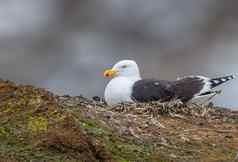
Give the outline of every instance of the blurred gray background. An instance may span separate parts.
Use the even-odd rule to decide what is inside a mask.
[[[173,80],[180,76],[195,74],[216,77],[234,73],[238,73],[238,1],[233,0],[141,0],[19,0],[0,0],[0,77],[22,83],[46,88],[58,94],[82,95],[86,96],[103,95],[104,88],[109,79],[102,78],[102,71],[122,59],[133,59],[137,61],[141,69],[142,77],[155,77],[161,79]],[[238,108],[238,79],[223,86],[223,94],[216,98],[216,105],[226,106],[234,108]]]

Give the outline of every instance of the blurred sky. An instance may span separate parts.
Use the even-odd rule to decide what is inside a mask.
[[[137,61],[141,69],[142,77],[151,77],[172,80],[180,76],[197,74],[212,77],[217,77],[229,74],[238,74],[238,9],[237,11],[238,1],[234,0],[179,0],[86,0],[16,0],[1,0],[0,6],[0,77],[18,82],[18,83],[31,84],[51,90],[58,94],[63,94],[92,96],[96,95],[103,96],[104,88],[108,80],[102,77],[102,71],[122,59],[133,59]],[[238,79],[222,86],[223,92],[215,101],[217,105],[238,108]]]

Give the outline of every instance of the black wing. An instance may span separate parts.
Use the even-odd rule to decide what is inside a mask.
[[[197,76],[198,77],[194,76],[195,77],[186,77],[182,79],[175,81],[171,82],[171,81],[160,80],[150,79],[145,79],[138,81],[134,84],[132,94],[132,98],[136,101],[142,102],[159,101],[164,102],[169,101],[173,99],[178,99],[185,103],[192,99],[195,95],[200,93],[204,87],[205,83],[204,78]]]
[[[162,102],[169,101],[175,97],[175,94],[173,90],[173,83],[169,81],[158,80],[152,79],[144,79],[138,81],[134,84],[132,92],[132,96],[133,100],[140,102],[147,102],[154,101],[158,101],[158,100]]]
[[[173,82],[173,91],[176,92],[176,98],[180,99],[182,102],[186,102],[193,98],[194,96],[195,95],[200,93],[204,87],[204,85],[207,83],[204,80],[204,78],[197,76],[193,76],[195,77],[186,77],[184,78]]]

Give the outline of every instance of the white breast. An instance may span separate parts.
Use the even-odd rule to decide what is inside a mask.
[[[133,100],[131,98],[132,90],[134,82],[139,79],[129,79],[125,77],[115,77],[117,78],[113,78],[108,84],[105,89],[104,96],[106,101],[108,105],[113,105],[124,102],[133,102]]]

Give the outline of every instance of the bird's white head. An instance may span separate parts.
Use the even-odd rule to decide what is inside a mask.
[[[139,68],[136,62],[132,60],[123,60],[121,61],[120,61],[114,65],[112,69],[105,70],[104,72],[104,76],[107,77],[114,77],[118,76],[129,77],[133,77],[140,78],[140,73]]]

